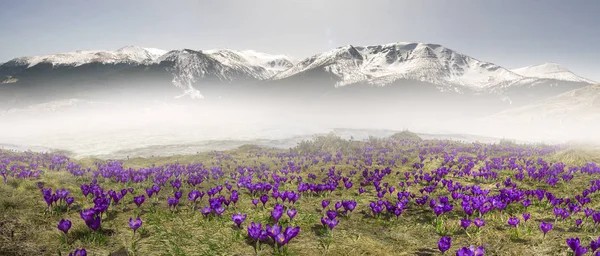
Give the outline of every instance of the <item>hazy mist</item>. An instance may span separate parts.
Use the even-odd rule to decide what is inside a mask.
[[[333,97],[304,95],[300,92],[281,95],[265,93],[233,98],[225,96],[209,97],[200,100],[182,99],[173,99],[166,101],[141,99],[134,94],[109,100],[91,99],[66,99],[31,105],[23,108],[8,108],[2,112],[0,127],[0,139],[5,147],[24,146],[73,151],[74,156],[98,156],[124,158],[116,152],[135,152],[134,150],[163,145],[177,146],[181,148],[165,152],[161,147],[143,151],[144,156],[195,152],[252,143],[281,147],[291,146],[300,139],[309,139],[315,134],[323,134],[334,131],[346,138],[365,139],[369,136],[388,136],[394,131],[410,130],[419,133],[431,134],[441,139],[448,135],[462,135],[461,140],[472,141],[497,141],[502,138],[531,143],[539,142],[560,143],[572,141],[587,142],[598,141],[597,130],[600,126],[596,117],[589,120],[565,117],[555,113],[542,113],[532,116],[494,114],[500,109],[481,101],[469,101],[459,98],[452,100],[438,100],[411,95],[394,94],[369,97],[356,94]],[[236,141],[230,145],[205,145],[207,141]],[[343,131],[338,129],[358,129]]]

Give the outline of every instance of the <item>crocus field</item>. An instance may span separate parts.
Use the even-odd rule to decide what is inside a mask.
[[[437,140],[422,140],[407,131],[388,138],[373,138],[363,141],[344,140],[332,135],[318,137],[287,150],[261,148],[249,145],[233,150],[167,157],[137,158],[119,161],[94,159],[70,159],[66,155],[0,150],[0,173],[3,179],[0,183],[0,255],[600,255],[600,168],[598,151],[566,145],[521,145],[507,142],[487,144]]]

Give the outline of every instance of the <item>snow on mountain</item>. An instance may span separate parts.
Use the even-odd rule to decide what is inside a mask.
[[[395,43],[362,47],[356,46],[346,46],[313,56],[297,64],[292,68],[277,74],[273,79],[283,79],[307,71],[320,68],[340,78],[335,86],[342,86],[355,83],[364,82],[377,85],[383,85],[391,83],[399,79],[409,79],[423,81],[446,86],[463,86],[478,89],[483,89],[499,84],[522,79],[523,77],[497,65],[481,61],[436,44],[412,43],[401,42]]]
[[[578,76],[569,70],[555,63],[545,63],[539,65],[529,66],[521,68],[513,69],[511,71],[525,77],[540,78],[560,80],[565,81],[580,82],[594,84],[597,82]]]
[[[576,75],[564,68],[552,63],[512,70],[487,62],[481,61],[437,44],[398,42],[382,45],[360,46],[348,45],[315,55],[299,62],[285,55],[273,55],[249,50],[241,51],[226,49],[205,50],[199,51],[189,49],[166,51],[154,48],[146,48],[135,46],[128,46],[112,51],[79,51],[49,55],[16,58],[0,65],[0,83],[16,83],[27,80],[27,76],[46,75],[45,70],[24,71],[41,63],[48,63],[55,67],[77,67],[88,63],[117,64],[128,64],[123,67],[142,65],[165,68],[172,77],[173,84],[184,91],[182,96],[198,98],[203,97],[193,86],[205,80],[221,82],[279,80],[299,75],[313,75],[320,79],[323,73],[334,78],[336,87],[359,83],[382,86],[401,80],[420,81],[436,85],[437,89],[444,91],[449,90],[459,92],[472,91],[502,95],[509,101],[519,95],[542,95],[536,98],[553,96],[571,89],[575,89],[595,82]],[[555,88],[547,95],[539,94],[549,88]],[[139,75],[146,71],[140,69]]]
[[[173,75],[173,79],[172,81],[175,86],[184,90],[184,95],[199,95],[198,98],[202,98],[202,96],[193,86],[194,83],[200,79],[211,75],[219,80],[229,80],[229,76],[225,73],[230,69],[224,66],[219,62],[211,57],[201,52],[188,49],[183,50],[174,50],[167,53],[160,57],[157,62],[161,64],[166,63],[170,66],[169,69]]]
[[[153,48],[144,48],[136,46],[127,46],[114,51],[96,51],[80,50],[72,52],[63,53],[41,56],[33,56],[16,58],[6,63],[7,64],[26,66],[27,69],[42,63],[49,63],[55,66],[70,66],[75,67],[90,63],[115,64],[121,63],[140,64],[147,62],[152,62],[165,53],[167,51]]]
[[[216,49],[203,51],[203,52],[218,60],[225,65],[238,68],[249,68],[254,70],[256,78],[262,80],[267,79],[284,70],[291,68],[294,64],[295,60],[285,55],[274,55],[258,52],[251,50],[240,51],[225,49]]]
[[[168,51],[163,50],[155,48],[146,48],[135,46],[130,45],[119,49],[116,51],[116,55],[123,58],[128,58],[134,60],[138,62],[151,61],[155,61],[161,56],[167,53]]]
[[[169,71],[174,75],[172,81],[175,86],[184,90],[184,96],[193,96],[195,99],[204,97],[194,88],[194,84],[205,79],[211,79],[215,81],[230,82],[237,80],[257,79],[262,80],[269,78],[269,72],[261,66],[255,66],[247,61],[245,57],[234,52],[221,50],[217,51],[197,51],[188,49],[171,51],[159,58],[157,62],[167,66]]]
[[[292,61],[289,57],[281,55],[272,55],[251,51],[237,51],[221,49],[217,50],[197,51],[188,49],[171,51],[157,59],[157,63],[169,63],[169,68],[173,75],[173,84],[177,87],[184,89],[184,96],[192,96],[196,98],[202,98],[202,95],[192,86],[197,82],[206,78],[213,78],[219,81],[230,82],[236,80],[252,79],[259,80],[267,80],[281,70],[288,68],[292,66]]]

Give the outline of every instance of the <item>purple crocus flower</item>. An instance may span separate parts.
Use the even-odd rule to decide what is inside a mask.
[[[263,194],[260,198],[261,203],[262,201],[263,207],[264,207],[267,202],[269,198],[270,197],[266,194]]]
[[[149,189],[146,189],[146,193],[148,196],[148,198],[151,198],[154,192],[155,191],[151,188],[147,188]]]
[[[443,254],[450,249],[451,245],[451,240],[453,240],[449,237],[446,236],[441,238],[440,239],[438,243],[438,248],[442,253]]]
[[[69,253],[69,256],[87,256],[87,251],[85,249],[81,248],[82,249],[77,249],[73,252]]]
[[[345,187],[347,190],[351,188],[352,188],[353,185],[352,182],[349,181],[344,183]]]
[[[333,210],[328,210],[326,213],[326,214],[328,218],[333,220],[334,219],[337,217],[337,212]]]
[[[157,185],[153,185],[152,188],[154,194],[158,195],[159,191],[160,193],[161,187]]]
[[[201,212],[204,216],[208,216],[212,211],[212,210],[213,209],[208,206],[204,207],[201,211]]]
[[[68,192],[67,190],[63,188],[64,189],[57,190],[56,192],[57,196],[61,199],[65,199],[69,194],[69,190]]]
[[[462,228],[466,230],[471,224],[471,221],[467,219],[464,219],[460,221],[460,224]]]
[[[296,216],[297,212],[296,209],[290,208],[292,209],[288,209],[286,213],[287,213],[287,214],[290,219],[290,220],[294,220],[292,219]]]
[[[474,248],[473,244],[469,247],[464,247],[457,251],[457,256],[484,256],[485,251],[484,250],[483,246],[479,246],[478,248]]]
[[[234,191],[231,191],[230,201],[234,203],[234,205],[236,204],[239,198],[239,194],[237,190],[232,190]]]
[[[350,201],[342,201],[342,204],[344,208],[348,211],[352,212],[355,208],[357,204],[357,202],[353,200],[348,200]]]
[[[193,190],[188,193],[188,201],[192,201],[195,202],[199,197],[199,191],[195,190]]]
[[[271,227],[268,223],[266,226],[267,235],[268,234],[271,238],[275,239],[275,237],[281,233],[281,227],[279,225],[275,224],[272,226]]]
[[[334,228],[339,224],[339,220],[335,219],[331,219],[326,217],[322,217],[321,220],[321,224],[322,222],[323,226],[328,227],[332,230]]]
[[[241,228],[241,224],[244,222],[247,217],[247,214],[246,214],[237,213],[232,215],[232,221],[239,227],[237,228]]]
[[[443,206],[438,204],[439,205],[435,205],[433,209],[433,210],[436,215],[437,216],[441,215],[443,212],[444,211]]]
[[[257,199],[253,199],[252,202],[253,205],[254,203],[254,207],[255,205],[256,207],[259,202],[259,200]]]
[[[282,233],[275,235],[273,238],[273,240],[279,244],[280,246],[285,245],[286,241],[285,236],[283,233]]]
[[[87,196],[91,191],[90,186],[86,184],[82,184],[81,186],[80,184],[80,188],[84,197],[88,197]]]
[[[546,233],[551,230],[553,226],[552,223],[541,222],[540,227],[540,228],[542,231],[544,235],[545,238]]]
[[[360,194],[361,194],[365,193],[365,189],[361,187],[358,189],[359,193]]]
[[[227,206],[229,206],[231,202],[231,200],[222,199],[224,200],[220,201]],[[222,196],[221,196],[221,197],[225,198]]]
[[[574,251],[574,255],[577,256],[582,256],[584,255],[588,252],[588,248],[587,248],[583,246],[581,246],[577,247]]]
[[[289,241],[298,235],[300,231],[300,227],[298,226],[297,226],[293,228],[290,226],[288,226],[283,233],[284,233],[286,243],[289,243]]]
[[[275,221],[276,222],[278,222],[281,217],[282,217],[284,209],[284,206],[280,204],[276,204],[272,212],[271,211],[271,215]]]
[[[143,203],[145,200],[145,196],[143,195],[138,196],[133,198],[133,202],[138,206],[136,207],[140,207]]]
[[[266,230],[262,230],[260,222],[256,225],[253,224],[251,227],[248,227],[249,236],[254,237],[257,243],[257,245],[255,248],[256,251],[258,248],[258,242],[261,241],[266,241],[269,237],[269,236]]]
[[[93,218],[95,214],[96,216],[96,212],[92,207],[91,209],[87,209],[80,211],[80,217],[86,222],[91,221]]]
[[[592,218],[596,224],[600,223],[600,212],[597,212],[592,214]]]
[[[330,201],[326,200],[322,200],[321,204],[323,209],[325,209],[330,203]]]
[[[531,215],[528,213],[523,213],[522,215],[524,222],[526,222],[530,219]]]
[[[178,205],[179,201],[179,199],[178,198],[174,198],[168,197],[168,204],[169,208],[173,207],[174,208]]]
[[[135,219],[130,218],[129,223],[130,228],[132,228],[135,235],[136,230],[140,227],[142,226],[142,221],[139,217],[134,220]]]
[[[596,240],[592,240],[589,247],[592,253],[599,249],[600,247],[600,238],[599,236]]]
[[[100,216],[96,215],[90,221],[86,221],[86,225],[91,229],[94,231],[97,231],[100,227],[101,223],[101,219]]]
[[[579,227],[582,223],[583,222],[582,219],[578,219],[575,221],[576,227]]]
[[[260,233],[259,240],[264,242],[265,241],[269,238],[268,232],[265,230],[261,230]]]
[[[587,209],[584,209],[584,211],[586,218],[587,218],[593,214],[594,212],[594,210],[589,208],[585,208]]]
[[[67,234],[69,230],[70,229],[72,224],[70,220],[61,219],[58,224],[58,229]]]
[[[223,211],[227,210],[222,206],[218,206],[218,207],[214,209],[215,213],[219,216],[225,212]]]
[[[485,226],[485,220],[484,220],[480,218],[476,218],[473,222],[477,228],[479,228]]]
[[[74,202],[74,198],[73,197],[69,197],[65,199],[65,201],[67,205],[68,206],[69,206]]]
[[[567,245],[574,251],[576,251],[579,246],[580,248],[580,239],[578,238],[570,238],[566,239],[566,241]]]
[[[515,227],[518,226],[519,222],[520,224],[520,219],[516,217],[512,217],[508,219],[508,224]]]
[[[180,199],[182,196],[182,192],[180,191],[178,191],[174,193],[174,197],[177,199]]]
[[[335,209],[337,210],[342,207],[342,202],[336,202],[334,205]]]
[[[262,229],[262,225],[261,223],[257,223],[251,222],[251,225],[247,227],[248,235],[251,238],[255,240],[259,240]]]

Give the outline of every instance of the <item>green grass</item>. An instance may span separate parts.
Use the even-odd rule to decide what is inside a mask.
[[[228,209],[222,217],[205,218],[198,210],[207,204],[206,195],[193,213],[187,201],[187,194],[192,188],[183,182],[183,194],[176,214],[167,210],[166,198],[173,193],[168,185],[161,190],[158,201],[148,198],[142,207],[141,219],[145,222],[134,237],[128,225],[129,218],[135,215],[131,195],[127,195],[114,209],[108,208],[109,216],[103,215],[102,228],[98,233],[90,231],[79,216],[79,210],[93,206],[91,198],[83,198],[78,185],[92,180],[89,174],[82,178],[77,178],[66,172],[47,171],[38,179],[9,179],[7,184],[0,183],[0,255],[57,255],[59,251],[65,256],[76,248],[86,248],[89,255],[106,255],[117,252],[132,255],[254,255],[253,243],[247,240],[245,227],[252,221],[267,222],[273,207],[272,198],[264,210],[251,204],[252,197],[243,189],[236,209]],[[441,235],[434,225],[434,217],[432,211],[414,207],[410,208],[398,218],[373,218],[367,205],[376,198],[371,185],[365,194],[358,195],[357,190],[361,171],[352,178],[355,185],[349,192],[341,188],[325,196],[304,196],[295,206],[299,212],[291,224],[301,226],[301,233],[289,244],[288,255],[438,255],[437,242]],[[451,255],[463,246],[484,245],[487,255],[567,255],[566,237],[581,237],[583,244],[589,244],[589,240],[598,236],[596,228],[588,223],[585,228],[574,229],[574,218],[554,223],[551,206],[542,204],[530,207],[531,220],[521,226],[519,238],[510,237],[511,230],[505,222],[509,215],[524,213],[524,207],[514,205],[507,209],[502,216],[496,212],[486,215],[487,224],[477,235],[471,226],[468,236],[458,225],[462,215],[452,212],[445,221],[443,234],[453,237]],[[273,162],[269,154],[286,153],[290,150],[261,149],[253,146],[244,146],[236,150],[154,158],[133,158],[124,162],[125,168],[138,168],[171,163],[203,163],[206,167],[219,166],[230,172],[237,166],[258,167],[260,162],[266,163],[271,170],[281,169],[289,161],[301,162],[301,157]],[[332,236],[321,227],[320,220],[322,216],[320,202],[324,199],[335,201],[353,199],[358,202],[357,208],[334,229]],[[322,151],[333,152],[347,146],[345,157],[366,145],[362,142],[346,141],[328,137],[316,142],[305,142],[292,150],[301,154]],[[70,210],[60,208],[51,213],[46,211],[46,205],[35,184],[40,181],[45,183],[44,187],[68,189],[75,198],[75,203]],[[531,181],[518,182],[521,189],[543,188],[552,191],[557,197],[572,196],[587,187],[590,180],[600,177],[577,174],[569,184],[561,182],[554,188]],[[404,179],[403,172],[412,171],[411,164],[418,160],[418,151],[408,152],[407,148],[424,147],[424,143],[438,143],[438,141],[412,141],[392,147],[394,151],[409,159],[409,163],[394,169],[383,181],[395,184]],[[562,161],[572,166],[600,159],[598,152],[586,149],[568,149],[543,157],[552,162]],[[507,177],[514,177],[515,171],[502,171],[496,180],[476,180],[472,178],[452,178],[464,184],[476,184],[493,189]],[[316,173],[322,179],[321,168],[329,169],[334,164],[321,162],[302,172],[305,181],[307,173]],[[58,220],[71,219],[73,225],[66,239],[57,228]],[[236,212],[247,213],[248,217],[239,231],[231,220],[231,214]],[[554,228],[544,239],[539,229],[539,221],[553,221]],[[119,190],[128,186],[99,178],[102,188]],[[426,159],[423,170],[428,171],[441,166],[441,159]],[[346,173],[357,168],[343,161],[336,165],[336,169]],[[131,184],[135,189],[135,195],[140,195],[150,182]],[[93,170],[96,159],[79,159],[78,163]],[[592,194],[591,208],[600,209],[600,194]],[[263,245],[259,255],[274,255],[270,245]],[[209,181],[199,185],[203,191],[217,183]],[[287,184],[279,190],[295,190],[297,185]],[[385,140],[371,142],[383,147]],[[450,148],[471,145],[454,143]],[[222,153],[227,153],[231,158],[221,158]],[[418,188],[412,187],[411,192],[418,193]],[[385,167],[375,165],[368,170]],[[526,158],[536,160],[538,156],[531,156]],[[435,195],[447,194],[438,190]],[[412,134],[399,134],[406,137]]]

